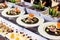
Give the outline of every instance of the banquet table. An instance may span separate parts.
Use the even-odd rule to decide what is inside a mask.
[[[40,36],[41,39],[39,40],[44,40],[42,39],[47,40],[47,38],[41,36],[38,32],[38,26],[33,28],[26,28],[16,23],[16,18],[14,19],[7,18],[1,15],[1,10],[0,13],[0,17],[1,17],[17,25],[23,28],[27,29],[36,34]]]
[[[39,26],[31,28],[26,28],[16,23],[16,18],[12,19],[14,18],[7,18],[1,15],[1,11],[0,13],[0,17],[2,17],[7,20],[19,26],[20,27],[27,29],[32,32],[40,36],[41,39],[39,40],[51,40],[47,38],[42,36],[42,35],[39,34],[38,29]],[[24,6],[23,8],[25,8]],[[14,5],[14,4],[13,3],[13,5]],[[45,20],[45,22],[46,22],[46,21]]]

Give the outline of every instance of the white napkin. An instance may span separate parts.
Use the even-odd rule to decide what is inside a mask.
[[[57,6],[59,3],[52,0],[52,7]]]

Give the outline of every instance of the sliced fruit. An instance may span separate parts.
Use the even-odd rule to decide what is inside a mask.
[[[47,30],[46,28],[46,32],[49,32],[48,28]]]
[[[57,23],[57,28],[60,29],[60,23]]]
[[[42,5],[44,6],[46,3],[45,1]]]
[[[17,36],[15,40],[19,40],[19,36],[18,38]]]
[[[3,4],[3,5],[5,8],[7,4],[6,3],[5,1]]]
[[[21,11],[17,8],[16,7],[16,12],[20,12]]]
[[[2,33],[2,29],[0,29],[0,33]]]
[[[11,39],[14,39],[14,34],[13,32],[10,36]]]
[[[34,17],[34,14],[30,13],[29,15],[30,17]]]

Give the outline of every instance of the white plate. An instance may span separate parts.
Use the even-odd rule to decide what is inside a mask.
[[[24,16],[19,16],[21,17],[17,18],[16,22],[20,25],[21,25],[27,28],[29,27],[33,27],[40,26],[38,25],[44,22],[44,19],[42,17],[38,16],[35,15],[35,17],[39,19],[39,22],[35,24],[26,24],[21,21],[21,19],[28,17],[30,15],[22,15]]]
[[[53,25],[51,24],[57,25],[57,23],[55,22],[49,22],[41,24],[38,28],[38,32],[43,36],[50,39],[60,39],[60,36],[56,36],[50,35],[47,33],[45,31],[46,26]]]
[[[20,9],[21,13],[18,15],[7,15],[6,12],[12,9],[10,8],[5,9],[4,12],[3,10],[1,14],[6,17],[11,17],[9,18],[14,17],[16,17],[24,15],[25,11]]]

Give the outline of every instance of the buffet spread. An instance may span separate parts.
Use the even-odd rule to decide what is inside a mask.
[[[50,8],[43,6],[45,4],[35,5],[34,3],[34,5],[27,2],[26,1],[24,5],[24,3],[19,3],[17,4],[9,2],[3,2],[5,3],[1,3],[0,6],[0,17],[1,15],[0,20],[0,34],[1,38],[0,36],[1,40],[45,40],[52,39],[57,40],[55,39],[60,40],[60,12],[56,10],[58,10],[58,6],[57,8]],[[29,30],[26,30],[29,28],[33,28],[32,31],[34,28],[38,28],[35,30],[34,31],[36,31],[37,30],[37,34],[36,32],[34,32],[34,33]],[[12,22],[13,21],[15,22]]]

